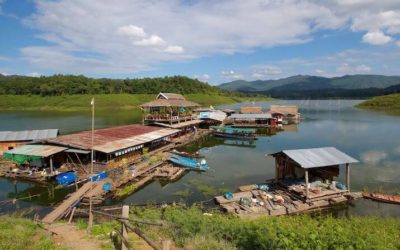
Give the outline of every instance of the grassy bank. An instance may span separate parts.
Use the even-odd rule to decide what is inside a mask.
[[[374,110],[391,112],[400,112],[400,94],[390,94],[392,95],[381,96],[375,97],[365,101],[357,105],[355,106],[363,109]]]
[[[59,249],[54,243],[51,238],[43,228],[38,225],[34,224],[31,220],[27,219],[7,216],[2,216],[0,219],[0,249],[18,250],[25,249],[39,250],[46,249]]]
[[[0,110],[49,110],[67,111],[86,110],[90,108],[90,101],[93,96],[91,95],[74,95],[52,96],[43,96],[34,95],[30,96],[26,95],[0,95]],[[136,108],[141,104],[152,100],[157,96],[153,94],[102,94],[100,95],[94,95],[97,109],[131,109]],[[214,105],[218,105],[249,101],[269,100],[269,97],[248,97],[226,96],[202,94],[189,94],[184,96],[189,100],[193,101],[205,106]]]
[[[186,249],[400,249],[400,219],[393,219],[356,217],[352,218],[336,218],[325,216],[312,217],[308,215],[264,218],[251,220],[241,219],[223,214],[217,211],[213,211],[206,215],[197,207],[186,208],[169,206],[163,210],[158,208],[147,207],[143,208],[131,208],[131,218],[155,221],[163,220],[168,224],[164,227],[146,226],[140,225],[143,231],[152,239],[159,242],[166,239],[172,239],[177,246]],[[95,225],[93,232],[96,236],[106,238],[111,228],[117,228],[115,222]],[[79,224],[84,228],[86,226],[82,220]]]

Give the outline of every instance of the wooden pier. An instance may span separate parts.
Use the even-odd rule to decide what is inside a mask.
[[[57,220],[61,218],[66,214],[76,205],[77,205],[85,194],[95,188],[99,183],[93,182],[87,182],[79,189],[71,195],[59,205],[52,211],[43,218],[42,221],[43,223],[50,224]]]

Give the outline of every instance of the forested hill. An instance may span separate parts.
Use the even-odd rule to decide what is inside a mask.
[[[211,86],[198,80],[180,76],[153,78],[131,79],[111,79],[103,78],[99,79],[89,78],[81,75],[77,76],[71,75],[60,75],[36,77],[20,76],[6,76],[0,75],[0,94],[17,95],[30,95],[53,96],[79,94],[117,94],[121,93],[136,94],[156,94],[160,92],[173,92],[183,94],[202,94],[235,95],[232,92]]]
[[[349,75],[338,77],[329,78],[316,76],[298,75],[290,77],[276,80],[267,80],[247,81],[239,80],[219,85],[220,88],[232,91],[239,91],[245,93],[254,93],[268,95],[277,98],[320,98],[343,97],[349,98],[356,97],[361,97],[361,98],[387,94],[400,92],[400,76],[366,75]]]

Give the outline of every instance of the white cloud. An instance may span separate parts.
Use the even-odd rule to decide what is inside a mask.
[[[274,66],[259,66],[253,71],[252,76],[252,77],[258,79],[262,79],[268,77],[282,74],[282,70],[278,67]]]
[[[152,35],[148,38],[146,38],[139,41],[135,41],[134,43],[135,45],[144,46],[156,46],[163,45],[165,42],[162,38],[157,35]]]
[[[227,70],[229,71],[222,71],[221,74],[222,78],[223,78],[227,80],[236,80],[243,79],[243,75],[239,74],[232,70]]]
[[[314,33],[319,31],[345,29],[351,26],[354,31],[363,31],[368,32],[365,39],[369,42],[377,39],[369,34],[379,29],[384,35],[378,41],[382,44],[389,35],[394,37],[399,31],[398,21],[400,5],[399,1],[390,0],[374,1],[370,0],[349,1],[345,0],[327,1],[297,0],[273,1],[260,0],[248,1],[237,0],[209,1],[172,1],[120,0],[117,5],[111,1],[92,1],[70,0],[46,1],[35,0],[35,13],[23,22],[39,32],[38,36],[51,45],[31,46],[21,49],[24,58],[36,68],[45,68],[64,73],[132,73],[149,69],[163,62],[178,61],[219,54],[231,54],[241,52],[250,52],[256,49],[292,44],[304,43],[312,40]],[[62,55],[66,62],[61,62],[54,54]]]
[[[143,28],[133,25],[125,25],[127,26],[122,26],[118,28],[117,32],[118,34],[130,37],[137,38],[143,38],[147,36]]]
[[[179,46],[168,46],[165,50],[165,52],[172,53],[183,53],[184,51],[183,47]]]
[[[367,151],[361,154],[360,156],[361,160],[365,163],[372,164],[377,164],[387,158],[388,154],[383,151],[375,150],[370,150],[372,151]]]
[[[366,73],[371,71],[371,67],[368,66],[364,64],[358,65],[351,65],[347,63],[344,63],[337,67],[337,72],[341,74],[353,74]]]
[[[211,79],[210,75],[206,74],[201,74],[203,75],[194,75],[194,78],[199,80],[203,82],[207,82]]]
[[[28,75],[28,76],[35,77],[40,77],[41,75],[41,74],[37,72],[33,72],[29,74]]]
[[[376,31],[371,31],[365,34],[362,38],[363,42],[375,45],[381,45],[389,43],[392,39],[390,36],[385,35],[382,31],[378,30]]]

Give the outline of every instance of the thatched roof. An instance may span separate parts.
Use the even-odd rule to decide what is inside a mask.
[[[201,105],[194,102],[189,101],[185,100],[167,99],[158,99],[142,104],[141,106],[142,108],[161,107],[198,107]]]
[[[171,93],[164,93],[160,92],[157,97],[156,99],[160,99],[177,100],[185,100],[185,99],[181,94]]]

